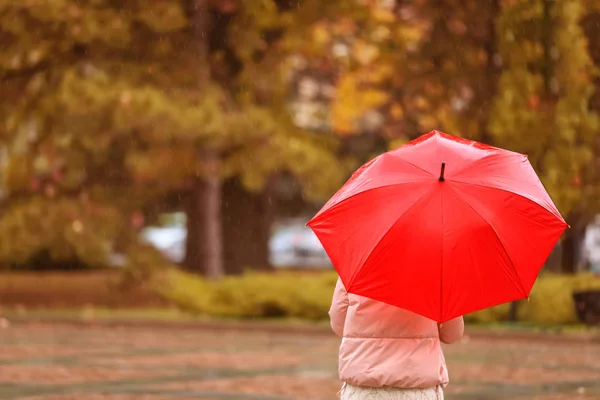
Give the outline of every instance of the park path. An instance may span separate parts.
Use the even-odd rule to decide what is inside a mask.
[[[32,323],[20,323],[0,330],[0,400],[16,399],[29,400],[188,400],[317,400],[334,399],[339,386],[336,374],[336,352],[339,342],[334,336],[274,332],[133,327],[81,326]],[[467,336],[461,343],[446,348],[452,383],[447,389],[447,400],[466,399],[531,399],[548,400],[571,399],[600,399],[600,344],[589,342],[566,342],[542,340],[516,340]]]

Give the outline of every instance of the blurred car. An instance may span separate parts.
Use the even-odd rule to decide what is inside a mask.
[[[279,229],[271,238],[269,242],[270,257],[270,261],[273,266],[277,268],[301,267],[320,268],[330,268],[332,265],[330,260],[320,242],[314,233],[308,227],[298,224]]]
[[[186,243],[187,231],[185,227],[181,226],[170,226],[168,227],[151,227],[144,229],[141,233],[142,240],[153,245],[169,260],[175,263],[180,263],[184,261],[186,252]]]
[[[301,223],[293,223],[276,230],[269,240],[269,256],[271,264],[277,268],[288,268],[292,267],[303,268],[331,268],[331,262],[320,242],[312,230]],[[141,232],[142,240],[153,245],[170,261],[176,263],[181,263],[185,260],[187,231],[185,226],[178,225],[163,227],[148,227]]]

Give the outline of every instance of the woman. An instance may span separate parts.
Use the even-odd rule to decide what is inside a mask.
[[[343,339],[339,351],[339,370],[340,378],[344,383],[340,395],[341,399],[421,400],[443,400],[443,388],[448,384],[448,373],[440,342],[449,344],[461,339],[464,329],[464,324],[462,316],[438,326],[436,322],[410,312],[360,296],[347,293],[340,279],[338,278],[329,314],[333,331]]]

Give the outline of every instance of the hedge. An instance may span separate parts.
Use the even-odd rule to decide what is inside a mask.
[[[211,316],[243,318],[294,318],[316,320],[326,318],[330,303],[332,293],[337,277],[334,273],[307,274],[287,273],[276,274],[256,273],[249,273],[242,276],[227,277],[217,282],[210,282],[191,274],[176,270],[170,270],[165,277],[167,281],[160,284],[158,291],[164,298],[185,310],[195,314]]]
[[[307,274],[288,272],[266,273],[249,273],[243,276],[227,277],[221,280],[212,282],[179,270],[170,270],[156,290],[168,301],[193,314],[217,317],[246,318],[288,318],[314,320],[326,319],[337,275],[333,272]],[[571,295],[574,290],[593,289],[600,289],[600,280],[590,275],[567,276],[544,274],[537,281],[531,294],[531,302],[519,301],[518,316],[519,321],[545,325],[570,324],[577,323],[575,308]],[[506,304],[464,316],[467,322],[478,323],[502,322],[508,319],[509,305]]]

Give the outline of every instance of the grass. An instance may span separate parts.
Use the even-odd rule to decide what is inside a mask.
[[[0,311],[0,318],[4,317],[9,320],[66,321],[101,322],[101,321],[135,323],[164,323],[169,324],[186,323],[219,322],[226,323],[241,321],[235,318],[201,316],[187,313],[175,308],[137,309],[112,309],[88,307],[80,309],[58,309],[38,308],[34,309],[12,308],[6,308]],[[271,319],[245,319],[244,322],[267,328],[275,326],[292,327],[316,327],[329,328],[328,320],[312,321],[290,318],[273,318]]]
[[[555,333],[571,335],[576,335],[584,333],[596,333],[600,334],[600,329],[596,327],[591,327],[581,324],[560,325],[550,324],[539,324],[527,322],[490,322],[488,323],[468,323],[467,325],[472,329],[479,329],[488,331],[503,332],[526,332],[549,333]]]
[[[183,312],[175,308],[130,308],[114,309],[88,306],[83,308],[35,308],[7,307],[3,309],[2,314],[9,319],[14,317],[39,319],[52,318],[81,320],[94,319],[137,320],[183,321],[198,320],[198,317]]]
[[[60,320],[94,322],[106,321],[136,323],[134,322],[183,323],[206,322],[225,322],[240,321],[235,318],[199,316],[184,312],[175,308],[153,308],[115,309],[95,307],[56,309],[48,308],[27,309],[10,307],[2,310],[1,315],[9,320],[14,319],[37,320],[41,321],[48,320]],[[467,323],[467,332],[477,332],[502,334],[519,333],[551,333],[565,336],[600,335],[600,329],[587,327],[583,325],[542,325],[530,323],[522,323],[495,322],[491,323]],[[312,321],[290,318],[280,318],[262,319],[255,319],[243,320],[267,328],[271,326],[284,326],[319,327],[327,329],[329,320]]]

